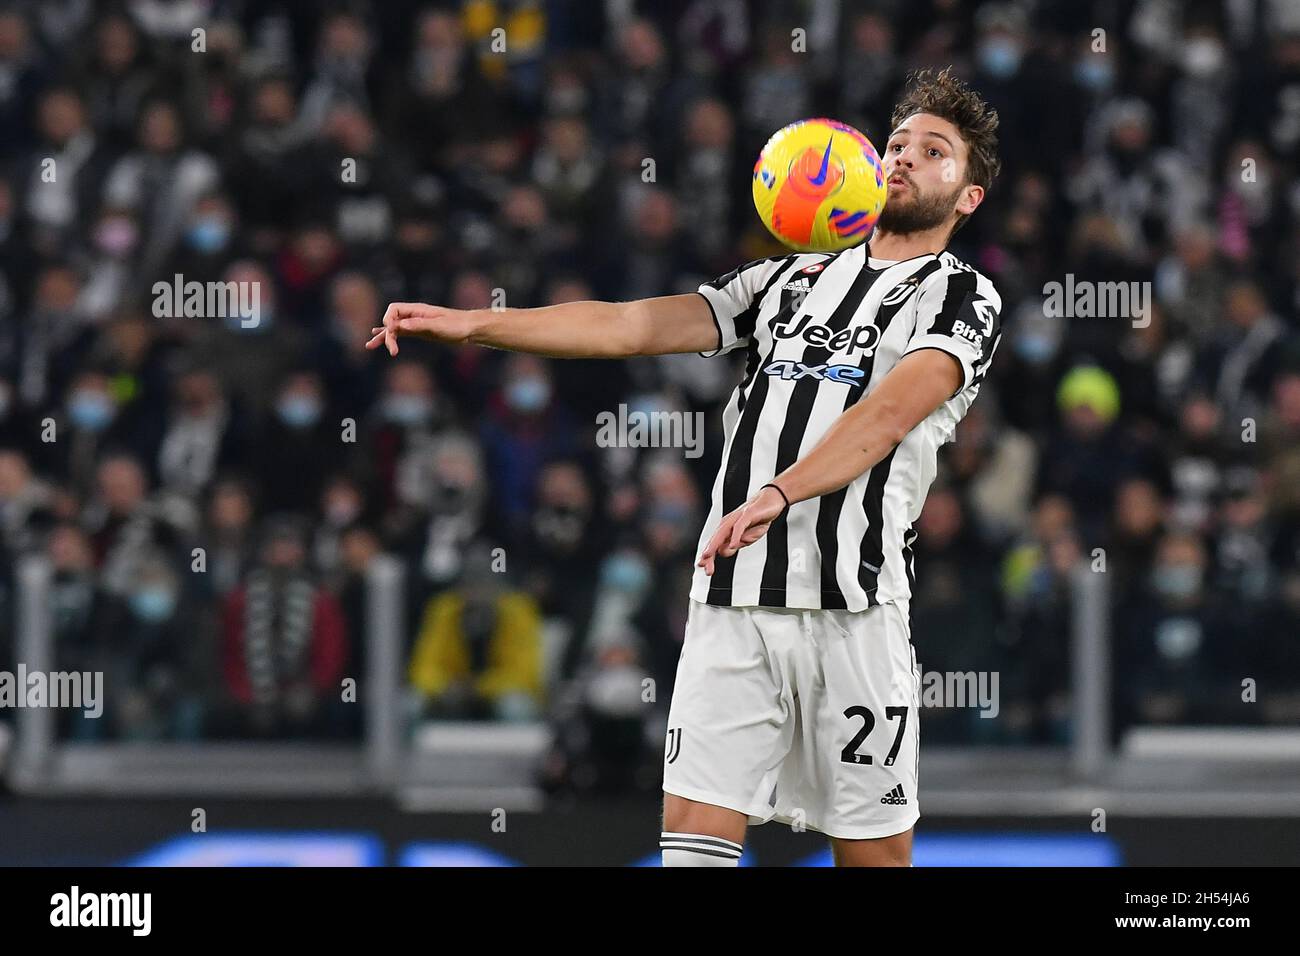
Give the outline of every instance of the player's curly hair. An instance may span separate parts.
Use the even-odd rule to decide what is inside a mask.
[[[927,70],[916,71],[909,75],[905,92],[895,107],[891,119],[891,128],[895,129],[909,117],[917,113],[932,114],[954,123],[968,149],[966,183],[978,185],[987,191],[1000,171],[1001,163],[997,154],[999,115],[973,90],[947,68],[939,72]],[[953,229],[954,234],[967,217],[960,215]]]

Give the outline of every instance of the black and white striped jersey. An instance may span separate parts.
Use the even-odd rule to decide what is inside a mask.
[[[960,362],[964,382],[955,394],[908,434],[881,462],[837,492],[794,504],[761,539],[730,558],[717,557],[713,576],[696,567],[690,597],[713,605],[860,609],[911,598],[913,526],[935,475],[938,448],[953,438],[955,428],[976,396],[1000,337],[1000,299],[990,280],[948,252],[898,261],[872,258],[866,244],[837,254],[796,254],[752,261],[698,288],[712,309],[720,346],[705,357],[745,349],[747,359],[744,376],[723,410],[724,449],[697,555],[724,517],[815,446],[836,418],[875,387],[906,353],[929,348],[941,349]]]

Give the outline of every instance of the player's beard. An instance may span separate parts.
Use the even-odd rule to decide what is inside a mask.
[[[877,228],[884,232],[903,235],[926,231],[943,225],[952,214],[960,192],[965,187],[959,184],[949,195],[925,195],[920,192],[914,180],[908,180],[911,201],[901,202],[896,199],[887,201],[877,224]]]

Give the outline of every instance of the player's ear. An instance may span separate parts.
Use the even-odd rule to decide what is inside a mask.
[[[961,214],[967,216],[971,215],[983,201],[985,190],[977,184],[970,184],[963,189],[955,210]]]

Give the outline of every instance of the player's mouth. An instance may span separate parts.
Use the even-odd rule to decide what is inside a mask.
[[[888,181],[888,187],[906,187],[910,185],[909,181],[902,177],[897,175],[889,177]]]

